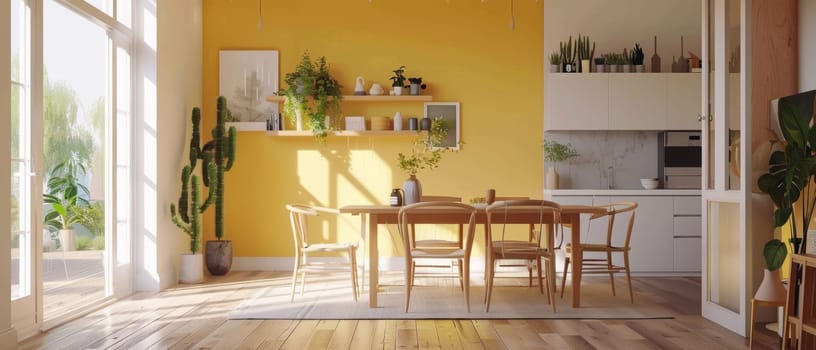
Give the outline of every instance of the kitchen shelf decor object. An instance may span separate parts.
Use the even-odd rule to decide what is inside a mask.
[[[279,112],[279,105],[264,97],[279,90],[278,80],[279,54],[277,50],[220,50],[219,55],[219,95],[226,97],[229,101],[232,118],[230,125],[235,126],[237,131],[261,131],[266,129],[266,122],[269,117]]]

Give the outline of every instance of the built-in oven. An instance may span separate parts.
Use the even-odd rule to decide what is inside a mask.
[[[702,154],[701,133],[698,131],[666,131],[662,136],[661,148],[659,152],[659,160],[661,164],[659,168],[659,172],[662,179],[664,188],[671,189],[700,189],[702,182]]]

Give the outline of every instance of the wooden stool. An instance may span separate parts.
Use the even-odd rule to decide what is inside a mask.
[[[754,299],[752,297],[751,306],[750,326],[749,341],[749,349],[751,349],[753,344],[753,336],[755,325],[754,327],[755,310],[757,306],[774,307],[783,307],[783,315],[785,315],[784,309],[785,305],[785,301],[780,302],[776,301],[766,301]]]

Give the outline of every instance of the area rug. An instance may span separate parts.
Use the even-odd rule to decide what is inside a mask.
[[[569,285],[563,299],[556,296],[556,313],[547,302],[546,295],[540,294],[537,287],[527,287],[527,278],[497,278],[492,300],[490,312],[485,312],[484,295],[484,283],[481,275],[473,275],[470,295],[471,312],[467,311],[463,294],[454,278],[418,278],[412,292],[409,312],[404,311],[405,288],[402,275],[398,273],[384,273],[380,280],[379,306],[375,308],[368,308],[368,294],[364,291],[357,302],[353,300],[350,283],[346,276],[332,276],[320,275],[308,278],[303,295],[296,291],[294,302],[290,302],[291,277],[283,277],[270,280],[270,285],[242,302],[229,313],[229,319],[488,319],[662,319],[673,318],[673,313],[659,303],[666,300],[652,300],[649,295],[635,293],[635,303],[630,305],[624,284],[617,283],[618,295],[613,297],[607,279],[587,278],[582,285],[582,305],[579,309],[570,306]]]

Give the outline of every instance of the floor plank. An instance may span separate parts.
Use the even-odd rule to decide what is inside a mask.
[[[517,349],[521,348],[588,349],[746,349],[748,340],[700,317],[700,278],[673,277],[669,278],[633,278],[636,300],[651,300],[665,305],[675,312],[675,319],[643,320],[587,320],[565,319],[509,320],[227,320],[227,313],[244,300],[263,288],[273,279],[289,277],[286,272],[233,272],[226,276],[211,277],[204,283],[197,285],[182,285],[157,293],[138,293],[82,317],[19,343],[19,349],[83,349],[87,348],[128,349],[378,349],[414,348],[431,349]],[[757,324],[755,349],[773,349],[779,347],[779,337]]]

